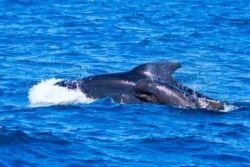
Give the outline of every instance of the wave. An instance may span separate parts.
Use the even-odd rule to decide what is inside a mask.
[[[30,107],[38,107],[55,105],[66,104],[74,104],[83,103],[87,104],[92,102],[96,100],[95,99],[89,98],[83,93],[79,90],[72,90],[62,87],[54,85],[56,83],[62,80],[63,79],[59,79],[51,78],[53,79],[44,80],[39,83],[38,84],[33,86],[29,91],[28,100],[29,98],[30,103]]]
[[[2,131],[0,134],[0,145],[15,143],[29,143],[29,142],[32,138],[27,134],[24,132],[20,130],[7,131],[1,126],[3,128],[0,128],[1,129],[3,129],[4,133]]]

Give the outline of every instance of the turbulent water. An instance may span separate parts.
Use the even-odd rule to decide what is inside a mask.
[[[162,1],[158,0],[136,1],[95,0],[85,1],[70,0],[66,1],[47,0],[43,1],[23,0],[0,0],[0,154],[0,166],[6,167],[15,166],[131,166],[250,166],[250,40],[250,5],[247,0],[237,1],[207,1]],[[128,71],[140,64],[157,61],[175,61],[181,63],[182,67],[174,73],[174,79],[209,97],[220,100],[226,107],[225,112],[215,112],[204,110],[196,110],[184,109],[161,105],[130,105],[116,104],[110,98],[102,99],[91,99],[81,92],[55,86],[52,84],[63,79],[78,79],[86,76],[107,73]]]

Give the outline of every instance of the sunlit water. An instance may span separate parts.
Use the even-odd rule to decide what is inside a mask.
[[[194,1],[190,2],[180,1],[167,2],[150,0],[146,1],[81,1],[73,0],[61,2],[57,1],[8,0],[2,0],[0,4],[0,99],[0,166],[160,166],[250,166],[250,55],[250,5],[247,0],[239,1]],[[89,99],[81,92],[77,90],[70,90],[52,85],[58,81],[64,79],[78,79],[86,76],[107,73],[130,71],[133,67],[144,63],[167,60],[180,62],[183,66],[174,73],[174,78],[179,82],[209,97],[220,100],[227,108],[222,112],[215,112],[204,110],[183,109],[161,105],[132,105],[116,104],[110,98],[102,99]]]

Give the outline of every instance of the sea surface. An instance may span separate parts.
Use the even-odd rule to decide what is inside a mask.
[[[204,167],[239,166],[250,166],[250,4],[248,0],[193,0],[189,1],[151,0],[67,0],[63,1],[55,0],[0,0],[0,167],[36,167],[40,166],[51,167],[106,166],[133,166],[145,167],[172,166],[200,166]],[[182,109],[170,106],[147,104],[128,105],[114,103],[111,98],[99,99],[90,99],[78,91],[72,91],[54,86],[55,82],[65,79],[77,79],[91,75],[129,71],[136,66],[145,63],[159,61],[175,61],[181,63],[182,67],[174,73],[175,80],[207,96],[221,101],[227,108],[223,111],[217,112],[204,110]]]

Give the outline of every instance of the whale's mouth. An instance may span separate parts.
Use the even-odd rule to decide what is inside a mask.
[[[152,103],[157,104],[159,103],[156,96],[152,93],[148,92],[136,92],[135,95],[136,97],[143,101]]]

